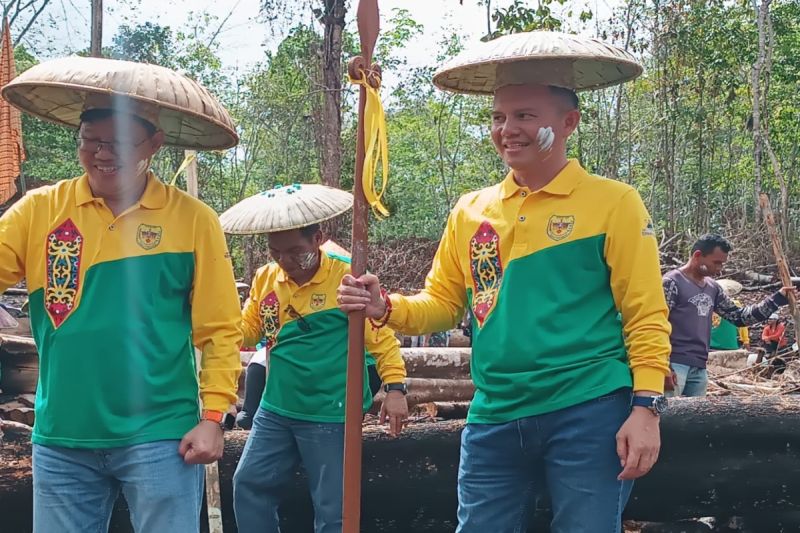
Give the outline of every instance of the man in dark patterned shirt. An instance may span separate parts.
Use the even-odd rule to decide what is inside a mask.
[[[728,297],[713,277],[719,275],[732,248],[731,244],[720,235],[707,234],[700,237],[693,246],[690,259],[684,266],[666,273],[663,277],[663,285],[669,312],[669,320],[673,328],[670,338],[672,348],[670,363],[673,372],[673,387],[672,396],[702,396],[706,395],[707,379],[706,365],[708,355],[713,312],[737,326],[751,325],[767,320],[772,313],[787,303],[786,295],[795,287],[785,287],[757,304],[741,307]]]

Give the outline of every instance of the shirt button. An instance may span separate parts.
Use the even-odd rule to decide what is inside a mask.
[[[524,216],[520,216],[519,219],[519,221],[524,222],[526,219],[526,217]]]
[[[526,191],[522,191],[521,194],[522,197],[526,197],[527,196],[527,192]]]
[[[112,224],[107,228],[111,231],[114,231],[115,230],[115,226],[116,225]]]

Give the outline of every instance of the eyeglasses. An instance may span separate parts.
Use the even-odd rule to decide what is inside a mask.
[[[89,139],[82,137],[77,137],[76,140],[79,150],[84,152],[97,154],[105,146],[113,155],[118,155],[127,151],[131,151],[139,147],[149,140],[150,136],[137,143],[116,141],[102,141],[94,139]]]
[[[296,320],[301,330],[306,333],[310,332],[311,328],[309,324],[301,314],[294,309],[292,305],[288,305],[286,310],[290,317]]]

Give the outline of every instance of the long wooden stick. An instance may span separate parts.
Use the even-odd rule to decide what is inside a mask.
[[[764,193],[759,194],[759,202],[765,221],[768,232],[771,240],[779,274],[783,286],[788,287],[793,286],[792,278],[789,269],[787,260],[782,248],[782,242],[775,221],[769,197]],[[796,331],[800,326],[800,314],[798,311],[796,298],[794,293],[789,293],[787,298],[790,312],[795,322]]]
[[[353,312],[349,316],[344,455],[342,533],[359,533],[360,527],[362,439],[365,312]],[[360,86],[359,98],[354,190],[354,200],[352,228],[351,273],[356,278],[366,273],[368,251],[368,231],[369,211],[362,184],[364,161],[366,153],[364,123],[367,94],[365,87]],[[361,45],[361,55],[350,62],[348,72],[353,79],[359,79],[364,75],[370,77],[372,55],[379,31],[379,16],[377,0],[360,0],[357,12],[357,22]]]

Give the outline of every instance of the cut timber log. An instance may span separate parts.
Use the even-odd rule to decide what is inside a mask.
[[[439,418],[444,420],[465,419],[469,410],[470,402],[429,402],[421,404],[416,407],[417,411],[432,418]]]
[[[719,351],[713,351],[709,352],[708,360],[708,364],[719,366],[731,369],[740,369],[747,366],[747,360],[749,353],[747,350],[723,350]]]
[[[455,348],[451,347],[443,348],[427,347],[429,348],[401,348],[401,353],[405,363],[408,377],[413,378],[470,379],[470,358],[471,348]]]
[[[0,334],[0,353],[10,356],[20,354],[24,354],[26,355],[31,353],[36,354],[36,346],[34,341],[31,337],[27,337],[14,335],[8,335]]]
[[[800,514],[800,399],[795,396],[774,398],[683,398],[672,401],[662,421],[662,449],[659,461],[652,472],[636,483],[624,516],[634,520],[664,521],[701,516],[761,515],[768,516],[784,513]],[[411,425],[398,439],[390,439],[381,428],[366,427],[364,431],[364,479],[362,529],[366,533],[388,533],[403,532],[436,533],[455,530],[457,474],[462,420]],[[16,518],[30,516],[20,511],[21,501],[31,501],[30,464],[15,469],[3,455],[0,465],[0,516]],[[300,533],[313,532],[313,516],[306,477],[299,472],[284,492],[285,502],[281,508],[283,530]],[[245,431],[226,432],[225,455],[219,464],[223,515],[226,530],[234,531],[231,479],[248,435]]]
[[[24,424],[28,426],[33,426],[34,422],[34,409],[18,401],[13,401],[6,403],[0,404],[0,418]]]
[[[468,379],[441,379],[407,378],[406,382],[408,389],[408,393],[406,397],[409,407],[413,407],[423,403],[442,401],[470,401],[474,394],[474,383]],[[373,411],[378,408],[385,395],[382,390],[375,398]]]

